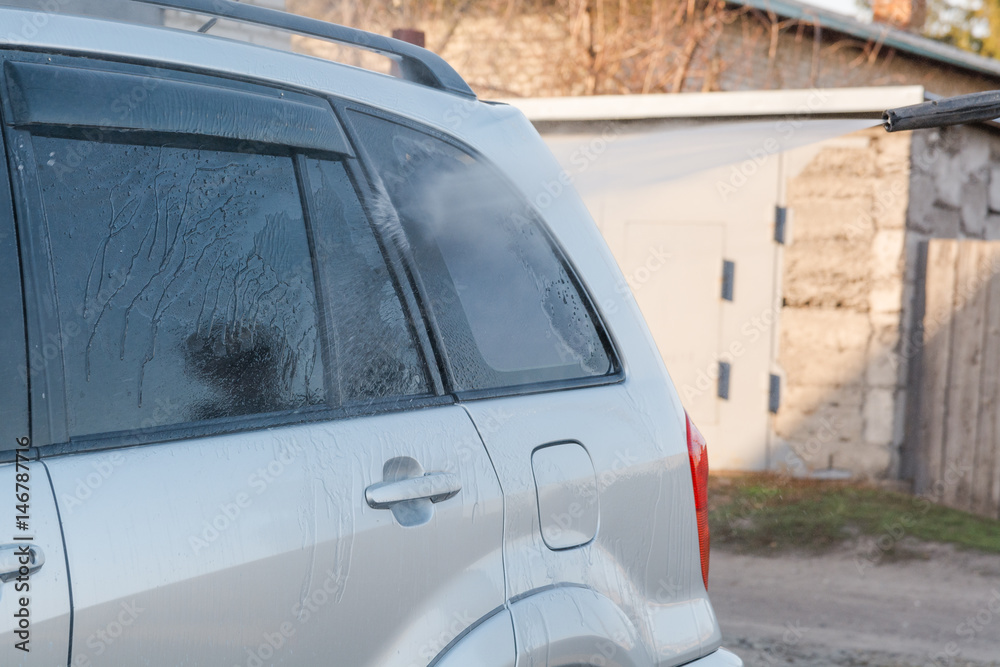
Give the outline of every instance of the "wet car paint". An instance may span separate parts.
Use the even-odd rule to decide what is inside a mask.
[[[124,450],[128,459],[79,507],[67,498],[106,453],[54,456],[48,463],[61,505],[74,592],[74,660],[108,664],[218,664],[237,655],[236,664],[307,664],[336,655],[338,665],[457,664],[458,656],[487,654],[498,664],[562,664],[671,665],[706,655],[705,665],[737,664],[716,650],[721,638],[701,578],[681,406],[622,276],[581,201],[568,187],[555,196],[544,185],[559,181],[561,172],[524,116],[508,107],[478,103],[342,66],[200,36],[128,26],[109,34],[100,22],[54,16],[31,46],[107,57],[134,58],[302,87],[387,108],[458,137],[497,164],[538,210],[582,277],[623,358],[625,379],[618,385],[465,402],[463,407],[428,408],[416,413],[295,426]],[[552,551],[542,541],[530,455],[538,446],[568,440],[583,443],[594,462],[600,507],[597,537],[586,545]],[[422,527],[439,535],[411,539],[389,512],[365,504],[364,488],[383,479],[385,460],[409,455],[427,470],[451,470],[462,477],[462,493],[434,507],[434,517]],[[99,638],[124,613],[135,616],[113,643]],[[306,603],[322,589],[328,599],[313,612]],[[278,461],[282,474],[253,477]],[[19,19],[18,13],[0,9],[0,18]]]

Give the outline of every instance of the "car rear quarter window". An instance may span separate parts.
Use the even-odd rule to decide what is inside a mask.
[[[367,113],[355,112],[349,118],[366,153],[379,186],[391,202],[392,211],[381,210],[376,214],[387,227],[396,223],[386,217],[396,216],[404,234],[407,251],[417,270],[424,295],[441,335],[456,391],[474,391],[604,376],[615,371],[609,349],[582,290],[527,202],[484,160],[437,137]]]

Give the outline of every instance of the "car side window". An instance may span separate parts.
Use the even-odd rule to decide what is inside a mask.
[[[403,310],[395,287],[364,210],[342,162],[309,158],[305,163],[316,212],[312,224],[316,240],[315,254],[320,281],[324,286],[326,311],[330,314],[327,326],[330,354],[338,370],[332,390],[338,403],[348,404],[392,396],[405,396],[428,393],[430,389],[414,336]]]
[[[15,230],[4,143],[0,136],[0,316],[0,344],[3,348],[0,358],[0,372],[5,380],[0,386],[0,401],[3,417],[0,421],[0,460],[9,457],[3,455],[18,447],[18,440],[28,436],[28,378],[32,370],[40,367],[45,361],[41,351],[34,351],[32,363],[28,365],[24,333],[22,290],[17,239]]]
[[[275,415],[278,423],[299,420],[305,411],[321,417],[326,409],[390,410],[400,399],[433,395],[426,356],[353,180],[353,150],[327,100],[245,84],[229,86],[194,75],[149,79],[149,70],[124,65],[118,70],[8,60],[2,69],[13,100],[5,120],[16,147],[19,228],[32,242],[25,258],[32,311],[41,313],[28,328],[28,343],[53,340],[56,354],[31,390],[39,423],[51,424],[42,444],[58,444],[66,438],[155,438],[162,428],[211,422],[210,433],[240,428],[249,415]],[[141,86],[144,99],[122,113],[107,102]],[[66,104],[67,94],[80,103]]]
[[[441,332],[456,391],[488,390],[543,382],[598,377],[615,371],[612,359],[587,301],[530,207],[486,162],[436,137],[357,110],[350,114],[350,122],[391,205],[376,207],[377,224],[393,225],[395,215],[405,235],[408,253],[416,267],[428,305]]]
[[[292,157],[204,149],[108,143],[35,135],[33,145],[49,240],[59,321],[65,343],[63,354],[70,436],[78,436],[301,408],[324,403],[324,367],[308,239]],[[87,155],[75,169],[73,155]]]
[[[203,147],[111,143],[33,134],[32,143],[48,234],[63,352],[70,437],[326,406],[349,406],[395,396],[412,396],[430,393],[423,360],[373,232],[342,161],[312,158],[305,160],[312,202],[311,231],[307,224],[294,157]]]

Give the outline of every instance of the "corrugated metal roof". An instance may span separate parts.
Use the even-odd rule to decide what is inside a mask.
[[[847,16],[791,0],[727,0],[733,4],[749,7],[781,16],[819,25],[823,28],[856,37],[862,40],[882,43],[886,46],[921,57],[993,77],[1000,77],[1000,61],[975,55],[940,42],[877,23],[864,23]]]

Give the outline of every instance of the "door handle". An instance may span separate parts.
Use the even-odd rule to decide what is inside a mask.
[[[10,544],[0,545],[0,583],[4,583],[15,579],[22,574],[31,575],[38,571],[43,565],[45,561],[43,552],[37,545],[26,543],[21,544]],[[22,567],[27,567],[26,572],[22,572]]]
[[[457,474],[446,472],[430,472],[421,476],[373,484],[366,489],[365,495],[368,505],[374,509],[390,509],[393,505],[407,501],[426,499],[433,503],[437,503],[453,497],[461,491],[461,483]]]

